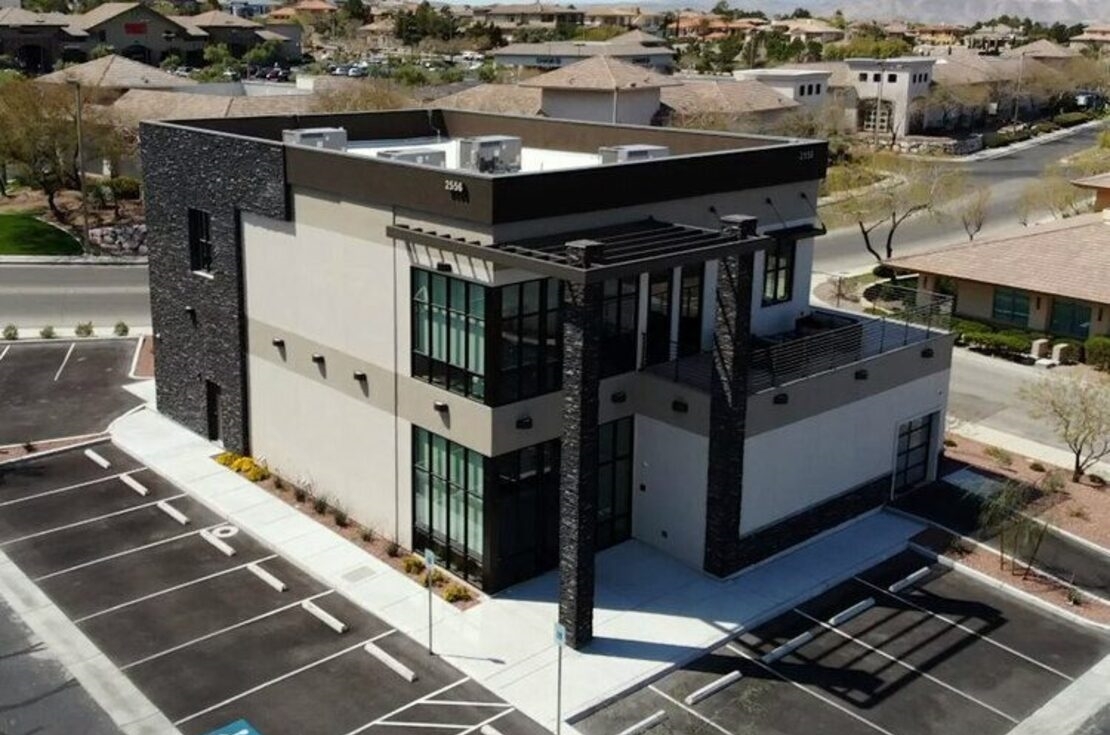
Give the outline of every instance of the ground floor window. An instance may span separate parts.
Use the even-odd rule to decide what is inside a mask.
[[[993,320],[1023,327],[1028,327],[1030,299],[1027,293],[1012,289],[996,287],[993,294],[992,313]]]
[[[497,586],[502,587],[533,577],[556,566],[558,562],[558,537],[560,466],[560,444],[557,439],[501,455],[493,460],[496,469],[497,487],[494,502],[496,506],[496,572]]]
[[[1064,299],[1054,298],[1052,304],[1050,330],[1053,334],[1066,336],[1085,340],[1089,335],[1091,316],[1091,309],[1089,305],[1079,302]]]
[[[485,499],[484,479],[486,458],[478,453],[418,427],[413,427],[413,492],[414,548],[432,548],[450,570],[476,584],[481,584],[485,547],[484,507]]]
[[[904,423],[898,428],[897,449],[893,486],[895,494],[911,489],[927,479],[929,468],[935,413]]]
[[[629,539],[631,534],[631,509],[633,442],[633,418],[629,417],[601,425],[599,431],[597,549],[603,549]]]

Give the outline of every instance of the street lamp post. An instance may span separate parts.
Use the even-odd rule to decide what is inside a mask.
[[[75,91],[78,174],[81,195],[83,228],[83,250],[88,253],[90,249],[88,204],[85,173],[85,160],[82,127],[82,114],[83,102],[80,81],[71,81]]]

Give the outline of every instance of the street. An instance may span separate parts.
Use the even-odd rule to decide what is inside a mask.
[[[2,264],[0,268],[0,326],[12,323],[18,326],[35,328],[49,325],[59,328],[72,328],[79,322],[92,321],[96,328],[110,330],[121,319],[131,327],[151,325],[147,268],[143,265],[23,265]]]
[[[978,238],[982,239],[1021,227],[1018,217],[1018,204],[1024,187],[1039,176],[1047,165],[1096,145],[1099,129],[1087,129],[1067,137],[1037,145],[996,159],[961,164],[971,186],[988,185],[992,193],[985,225]],[[958,218],[937,218],[926,215],[911,219],[900,226],[896,236],[894,252],[896,257],[967,242],[967,236]],[[857,227],[836,229],[817,239],[814,270],[819,273],[833,273],[858,271],[874,264],[874,259],[865,249]],[[873,233],[873,242],[883,242],[888,228],[881,226]]]

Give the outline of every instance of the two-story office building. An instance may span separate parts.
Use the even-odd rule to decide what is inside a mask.
[[[592,635],[595,553],[634,537],[715,576],[728,575],[876,507],[932,476],[946,402],[951,340],[933,326],[935,303],[920,307],[911,325],[812,307],[808,297],[814,238],[821,233],[814,204],[827,161],[825,142],[503,116],[444,110],[414,110],[340,115],[224,119],[142,126],[159,409],[197,432],[265,460],[276,471],[345,507],[353,517],[411,549],[434,548],[453,571],[491,592],[558,567],[561,614],[571,645],[584,646]]]

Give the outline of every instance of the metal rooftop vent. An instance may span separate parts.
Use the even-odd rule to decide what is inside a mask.
[[[437,167],[442,168],[446,167],[446,152],[440,149],[425,147],[384,150],[379,152],[377,157],[383,159]]]
[[[666,157],[670,155],[669,147],[646,144],[626,144],[613,146],[603,146],[598,149],[602,164],[607,164],[647,160]]]
[[[460,139],[460,168],[468,170],[477,171],[481,173],[508,173],[521,171],[522,140],[518,137],[510,136],[491,135]]]
[[[347,131],[343,128],[304,128],[283,130],[283,143],[288,144],[294,144],[332,150],[342,151],[346,149],[347,141]]]

